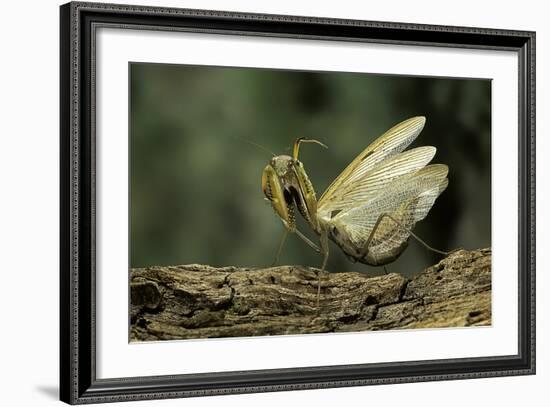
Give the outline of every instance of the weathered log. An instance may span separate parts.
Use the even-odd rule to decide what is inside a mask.
[[[394,273],[375,277],[368,277],[361,273],[322,273],[320,303],[316,307],[318,269],[300,266],[281,266],[261,269],[230,267],[216,268],[204,265],[188,265],[168,267],[151,267],[131,270],[130,339],[134,341],[315,333],[374,330],[491,325],[491,249],[455,251],[435,265],[426,269],[410,280]]]

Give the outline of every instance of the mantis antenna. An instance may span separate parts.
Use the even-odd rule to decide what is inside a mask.
[[[302,143],[314,143],[319,145],[327,149],[329,148],[323,143],[317,140],[313,139],[302,138],[298,138],[295,142],[294,144],[293,153],[293,157],[296,161],[298,158],[299,150],[301,142]]]
[[[265,147],[259,144],[247,139],[240,137],[234,136],[230,136],[232,137],[249,144],[266,152],[272,155],[272,157],[274,157],[277,155]]]

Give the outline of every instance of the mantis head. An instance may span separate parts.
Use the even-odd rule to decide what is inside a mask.
[[[269,163],[264,169],[262,176],[262,190],[266,198],[271,204],[273,208],[288,229],[293,230],[295,226],[294,211],[294,203],[297,206],[300,212],[316,229],[317,224],[314,220],[316,216],[316,202],[315,193],[312,185],[305,171],[302,163],[298,160],[299,148],[301,143],[315,143],[327,148],[324,144],[316,140],[300,138],[294,142],[293,156],[284,155],[274,156]]]

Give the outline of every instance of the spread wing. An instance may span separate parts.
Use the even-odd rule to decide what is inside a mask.
[[[371,170],[364,173],[361,177],[356,177],[354,173],[347,181],[339,185],[339,189],[332,194],[331,199],[322,200],[318,207],[318,212],[321,217],[328,220],[334,216],[337,212],[344,212],[363,203],[373,200],[379,195],[384,192],[387,187],[398,178],[414,172],[426,166],[432,159],[436,152],[436,148],[429,146],[412,149],[398,154],[373,166]]]
[[[368,253],[373,253],[381,259],[388,257],[404,243],[409,237],[409,230],[419,221],[425,217],[433,205],[437,197],[444,191],[448,184],[447,174],[448,166],[441,164],[434,164],[400,177],[396,178],[385,187],[384,193],[378,195],[362,205],[357,205],[350,209],[339,213],[328,222],[346,234],[355,247],[366,249],[365,245],[372,234],[368,249]],[[390,218],[386,217],[381,220],[374,230],[376,224],[382,214],[389,214],[394,219],[401,223],[401,228]]]
[[[349,164],[344,170],[331,184],[325,191],[319,200],[318,210],[325,212],[329,211],[329,207],[335,196],[338,196],[342,185],[354,184],[359,180],[363,179],[376,165],[402,152],[407,146],[411,144],[422,130],[425,123],[425,117],[419,116],[403,121],[390,129],[372,143]]]

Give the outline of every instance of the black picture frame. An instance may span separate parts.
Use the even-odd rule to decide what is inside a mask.
[[[73,404],[305,389],[531,374],[535,373],[535,32],[320,18],[120,5],[73,2],[60,6],[60,144],[61,154],[60,177],[61,190],[60,201],[60,399]],[[515,355],[405,362],[399,362],[232,372],[103,379],[96,379],[95,316],[95,162],[94,37],[96,27],[108,25],[133,29],[163,30],[329,40],[516,51],[519,57],[519,164],[518,168],[519,188],[518,280],[519,350]]]

